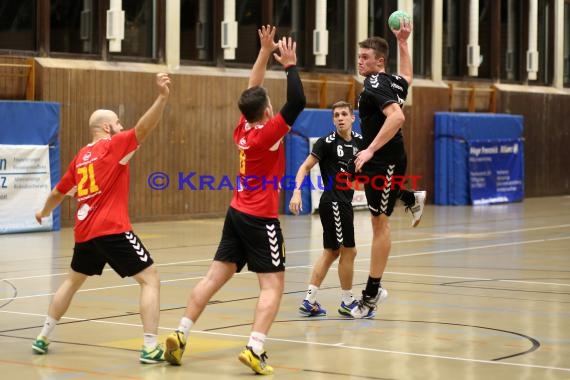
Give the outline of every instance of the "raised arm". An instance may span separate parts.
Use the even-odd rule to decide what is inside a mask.
[[[256,60],[251,71],[248,86],[248,88],[263,85],[267,64],[272,53],[278,46],[274,40],[276,29],[274,26],[266,25],[268,26],[263,26],[257,31],[260,39],[261,47]]]
[[[296,53],[296,42],[293,41],[291,37],[288,38],[284,37],[278,42],[279,54],[274,53],[274,57],[285,69],[287,76],[287,100],[280,112],[286,122],[290,127],[294,123],[297,117],[302,111],[306,104],[306,100],[302,84],[296,65],[297,60]]]
[[[399,74],[401,76],[407,81],[409,86],[411,86],[413,77],[413,68],[408,45],[407,41],[412,31],[412,21],[405,18],[400,18],[400,24],[401,26],[399,30],[392,29],[397,41],[400,55]]]
[[[143,142],[148,136],[153,129],[157,126],[163,114],[169,95],[169,91],[170,79],[167,73],[158,73],[156,76],[156,82],[158,89],[158,95],[155,101],[139,120],[135,126],[135,134],[139,143]]]

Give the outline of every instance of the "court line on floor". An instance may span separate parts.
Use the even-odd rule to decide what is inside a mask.
[[[533,240],[529,241],[513,242],[501,244],[482,246],[465,247],[454,249],[430,251],[400,255],[391,255],[390,259],[441,253],[446,253],[459,251],[469,249],[492,248],[497,247],[546,241],[554,241],[570,239],[570,237],[553,237],[553,238]],[[555,225],[536,227],[521,229],[485,232],[486,235],[509,234],[517,232],[523,232],[570,227],[570,224]],[[457,236],[440,236],[403,240],[394,240],[391,244],[401,244],[423,242],[456,238],[465,238],[465,234],[457,234]],[[67,272],[48,274],[0,279],[10,281],[33,279],[50,277],[63,276],[67,275]],[[169,263],[155,263],[155,267],[162,267],[188,264],[204,262],[211,262],[211,258],[205,259],[193,260]],[[291,254],[313,252],[317,252],[322,251],[322,248],[313,248],[315,249],[292,250],[288,250],[286,254]],[[370,247],[371,244],[359,244],[355,247],[360,248]],[[106,271],[112,271],[111,267],[103,270]],[[477,232],[473,234],[478,236],[482,232]]]
[[[570,372],[570,368],[548,366],[520,363],[515,363],[503,361],[497,361],[478,359],[464,358],[460,357],[419,353],[402,351],[379,349],[348,345],[337,343],[310,342],[298,340],[268,337],[266,340],[275,342],[301,344],[306,345],[327,347],[344,348],[361,351],[375,352],[435,359],[449,360],[478,363],[487,364],[513,366],[518,367],[543,369]],[[95,320],[67,317],[63,316],[62,319],[67,319],[75,321],[84,321],[89,322],[142,328],[142,324],[134,324],[109,321]],[[197,330],[192,330],[190,334],[201,334],[235,338],[248,339],[250,335],[234,334]],[[15,314],[34,316],[42,316],[42,314],[18,312],[12,312]],[[173,331],[172,327],[167,328],[158,326],[159,330],[163,330],[169,332]]]
[[[428,251],[415,253],[396,255],[390,255],[390,259],[410,257],[434,254],[452,253],[462,251],[477,249],[493,248],[502,247],[513,246],[521,244],[527,244],[540,243],[550,241],[555,241],[566,240],[570,239],[570,235],[566,237],[548,238],[522,241],[514,242],[493,244],[476,246],[468,246],[457,248],[453,248],[442,250]]]
[[[464,280],[475,281],[492,281],[512,283],[517,283],[533,285],[543,285],[562,286],[566,286],[570,287],[570,283],[561,283],[541,282],[537,281],[515,280],[505,279],[489,278],[467,277],[456,276],[434,275],[422,274],[388,271],[383,272],[389,274],[402,275],[407,276],[428,277],[450,279]],[[356,269],[353,271],[364,272],[368,272],[368,270],[360,270]]]
[[[62,372],[57,374],[53,373],[48,376],[40,376],[45,379],[70,378],[82,377],[85,375],[92,375],[109,378],[130,379],[141,380],[145,378],[138,376],[132,376],[106,372],[102,371],[81,369],[48,364],[44,363],[38,365],[31,363],[28,361],[18,361],[14,360],[0,359],[0,363],[11,364],[31,368],[42,369],[47,371]]]
[[[474,250],[528,244],[542,243],[551,240],[549,239],[535,239],[537,240],[522,241],[507,243],[496,244],[468,247],[464,247],[453,249],[429,251],[409,254],[390,256],[391,259],[434,254],[440,254],[462,252],[470,250]],[[131,284],[126,284],[102,287],[94,288],[88,288],[80,289],[77,293],[130,287],[139,286],[136,282]],[[42,297],[51,296],[55,293],[41,293],[43,294],[38,294],[23,296],[0,298],[0,301],[35,298]],[[170,283],[183,281],[196,280],[203,278],[205,276],[201,275],[202,276],[187,277],[167,280],[161,280],[161,283]],[[287,269],[308,268],[313,266],[311,265],[305,265],[303,266],[295,266],[287,267]],[[253,274],[250,272],[242,272],[235,275]],[[167,264],[159,264],[156,266],[162,266],[173,265],[173,263]],[[356,262],[369,261],[369,259],[360,259]],[[565,237],[558,240],[570,239],[570,237]],[[211,261],[211,259],[207,259],[198,261]],[[10,281],[13,279],[5,279],[1,281]],[[458,277],[458,279],[470,279],[468,278]],[[516,281],[514,280],[502,280],[505,281]],[[190,261],[185,263],[196,262],[194,261]],[[178,262],[178,265],[185,262]],[[492,280],[490,279],[482,279],[485,280]],[[569,286],[565,284],[564,286]]]

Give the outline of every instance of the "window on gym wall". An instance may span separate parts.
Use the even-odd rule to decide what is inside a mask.
[[[236,0],[236,19],[238,26],[238,46],[235,53],[235,60],[229,62],[243,63],[250,65],[255,61],[260,47],[257,29],[264,23],[262,17],[262,0]]]
[[[397,6],[398,0],[370,0],[368,4],[369,7],[368,12],[368,26],[369,36],[378,36],[386,39],[389,45],[389,56],[386,68],[387,72],[395,73],[398,71],[397,62],[397,46],[395,38],[393,34],[388,26],[387,22],[390,14],[399,8]]]
[[[214,25],[219,26],[214,20],[213,15],[213,9],[214,3],[210,0],[182,0],[180,10],[180,23],[181,27],[180,34],[180,55],[181,59],[203,62],[213,62]]]
[[[413,30],[412,35],[413,51],[412,53],[413,69],[414,76],[424,77],[429,77],[431,74],[431,40],[432,30],[431,25],[433,1],[419,0],[414,0],[413,5]]]
[[[501,79],[508,82],[517,81],[521,81],[523,68],[521,62],[522,62],[523,30],[523,24],[525,21],[523,17],[523,9],[516,0],[501,0]]]
[[[346,21],[348,14],[346,0],[327,0],[327,28],[329,36],[328,47],[328,54],[326,58],[326,68],[344,71],[347,71],[347,43],[346,38],[347,34],[346,25]]]
[[[554,39],[553,33],[554,23],[553,11],[554,7],[552,0],[538,0],[538,19],[537,44],[539,57],[538,58],[539,63],[537,77],[536,81],[529,81],[529,83],[543,85],[548,85],[552,84],[553,78],[553,53],[554,47],[553,43]]]
[[[459,1],[455,0],[443,0],[443,76],[449,78],[457,78],[463,75],[464,71],[463,67],[466,63],[464,47],[465,43],[466,20],[463,16],[463,12],[461,12],[461,5]]]
[[[306,38],[307,33],[305,19],[305,9],[304,0],[285,0],[281,1],[277,1],[273,9],[273,23],[277,28],[279,36],[291,36],[297,43],[297,66],[305,66],[306,58],[307,39]]]
[[[120,53],[112,53],[113,55],[127,57],[156,58],[156,13],[156,7],[155,0],[122,0],[122,7],[125,13],[125,21],[124,40],[122,41]]]
[[[52,1],[50,7],[50,51],[53,52],[97,54],[99,50],[97,6],[99,2],[96,0],[63,0],[59,1]]]
[[[497,4],[496,0],[479,0],[479,7],[478,26],[479,30],[478,37],[478,42],[480,50],[478,73],[477,77],[488,79],[492,78],[492,66],[494,58],[493,55],[492,38],[494,35],[493,30],[495,30],[493,22],[493,4]]]
[[[5,0],[0,2],[0,49],[13,50],[36,51],[36,0],[25,0],[11,1]]]

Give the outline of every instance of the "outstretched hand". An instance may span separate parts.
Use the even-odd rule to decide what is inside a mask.
[[[296,42],[290,37],[284,37],[278,42],[279,54],[275,53],[273,54],[276,61],[280,63],[284,67],[290,66],[292,65],[296,65],[297,60],[296,53]]]
[[[169,75],[165,73],[158,73],[156,76],[156,81],[158,88],[159,93],[164,96],[167,97],[169,96],[169,86],[171,82],[170,79]]]
[[[261,26],[261,29],[258,29],[258,33],[261,45],[261,49],[265,49],[269,52],[272,52],[278,48],[278,44],[274,41],[276,30],[275,26],[268,25],[266,26]]]
[[[407,40],[410,35],[412,31],[412,22],[409,18],[400,17],[399,22],[400,20],[400,29],[396,30],[395,29],[391,29],[395,36],[398,41],[399,42],[403,42],[407,41]]]

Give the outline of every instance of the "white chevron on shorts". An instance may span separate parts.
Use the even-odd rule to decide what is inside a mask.
[[[279,248],[278,239],[276,235],[275,224],[270,225],[266,225],[267,232],[271,256],[272,258],[272,264],[277,267],[281,264]]]
[[[342,243],[343,243],[343,235],[341,221],[340,216],[340,212],[338,206],[338,202],[332,202],[333,215],[335,226],[337,242]]]
[[[381,198],[380,209],[381,213],[386,213],[388,205],[390,192],[391,188],[392,178],[394,171],[395,165],[389,165],[388,168],[386,175],[386,181]]]
[[[146,254],[144,249],[140,243],[135,235],[130,232],[126,232],[125,235],[129,242],[133,247],[138,256],[141,261],[146,262],[148,261],[148,255]]]

